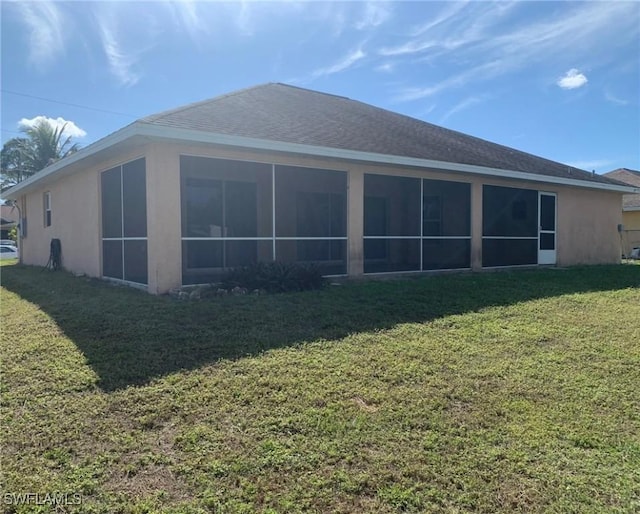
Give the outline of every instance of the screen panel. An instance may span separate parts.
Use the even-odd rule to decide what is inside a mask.
[[[471,243],[470,239],[424,239],[422,243],[423,247],[423,270],[452,269],[461,269],[470,268],[470,261]]]
[[[394,272],[407,271],[420,271],[420,239],[364,239],[364,273]]]
[[[103,243],[103,276],[118,279],[123,279],[123,257],[122,250],[123,252],[122,240],[105,240]]]
[[[483,190],[483,236],[533,237],[537,237],[538,231],[538,191],[532,190],[484,185]]]
[[[387,235],[392,236],[420,236],[420,231],[421,216],[420,179],[371,174],[365,174],[364,179],[364,236],[371,236]]]
[[[148,284],[147,261],[147,240],[124,240],[124,279],[128,281],[143,284]]]
[[[147,237],[146,188],[145,158],[143,158],[126,164],[122,166],[123,221],[124,231],[124,237]]]
[[[102,225],[102,238],[118,238],[122,237],[122,217],[121,172],[120,166],[101,173],[101,191]]]
[[[315,169],[286,166],[276,166],[275,180],[276,188],[276,237],[346,237],[347,231],[346,209],[347,187],[347,174],[342,171]]]
[[[492,267],[516,265],[532,265],[537,264],[538,257],[537,250],[537,239],[484,239],[482,247],[482,263],[484,267]]]

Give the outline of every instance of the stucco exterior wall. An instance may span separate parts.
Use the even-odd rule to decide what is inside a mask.
[[[618,226],[621,222],[621,194],[574,188],[564,188],[559,190],[558,199],[558,265],[563,266],[582,264],[607,264],[620,262],[621,252]]]
[[[27,233],[21,240],[21,259],[24,264],[46,266],[49,256],[51,239],[58,238],[61,242],[63,268],[78,273],[82,273],[96,277],[100,275],[100,237],[98,231],[100,211],[98,177],[96,172],[86,172],[66,177],[46,187],[29,194],[22,200],[26,205]],[[46,228],[44,217],[44,194],[47,190],[51,196],[51,225]]]
[[[148,260],[148,290],[152,293],[163,293],[182,284],[181,206],[180,197],[180,156],[185,155],[243,160],[344,171],[348,173],[347,225],[348,235],[348,274],[355,276],[363,274],[363,194],[364,174],[372,173],[465,182],[471,184],[471,267],[476,270],[482,268],[482,185],[491,185],[532,189],[557,194],[557,264],[562,265],[615,263],[620,261],[621,250],[617,224],[622,223],[621,194],[575,187],[469,175],[432,169],[420,169],[344,161],[334,159],[287,155],[282,153],[224,148],[208,145],[156,142],[104,160],[81,172],[61,179],[26,196],[27,237],[23,240],[22,257],[25,264],[44,265],[48,259],[50,238],[61,238],[64,267],[71,271],[99,277],[102,269],[101,236],[100,172],[140,157],[146,157]],[[44,191],[52,191],[52,225],[44,228],[43,195]]]
[[[21,197],[20,202],[23,215],[27,221],[27,235],[21,239],[20,256],[23,264],[45,266],[49,257],[51,239],[58,238],[61,242],[63,268],[77,274],[85,274],[92,277],[101,277],[102,271],[100,173],[115,166],[144,156],[146,149],[142,147],[125,153],[104,158],[99,164],[95,164],[78,173],[61,178]],[[52,221],[50,227],[45,227],[44,218],[44,195],[47,191],[51,193]]]

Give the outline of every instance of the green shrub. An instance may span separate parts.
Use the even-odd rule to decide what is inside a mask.
[[[232,289],[236,287],[244,288],[248,290],[262,290],[272,293],[319,289],[325,284],[321,272],[317,265],[276,262],[269,262],[267,263],[258,263],[245,267],[235,268],[226,273],[222,280],[222,287],[226,289]]]

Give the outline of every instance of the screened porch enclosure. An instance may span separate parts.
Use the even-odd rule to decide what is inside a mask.
[[[346,274],[347,229],[346,214],[347,177],[345,172],[199,157],[181,156],[182,266],[183,284],[198,284],[218,281],[226,270],[259,262],[279,261],[286,262],[313,263],[326,275]]]
[[[494,267],[520,265],[533,265],[538,264],[538,200],[539,194],[537,190],[533,190],[489,185],[483,185],[483,224],[482,263],[483,267]]]
[[[471,236],[470,183],[368,174],[364,176],[364,273],[373,273],[470,268]]]

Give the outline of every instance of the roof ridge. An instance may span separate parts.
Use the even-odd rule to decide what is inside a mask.
[[[342,95],[337,95],[337,94],[314,90],[311,89],[280,82],[265,84],[266,85],[276,85],[311,93],[323,95],[346,100],[354,101],[358,101]]]
[[[276,84],[269,82],[247,87],[212,97],[187,104],[171,109],[163,111],[143,117],[135,121],[146,122],[158,121],[167,116],[175,113],[189,110],[200,106],[204,104],[216,102],[228,98],[253,90]]]

